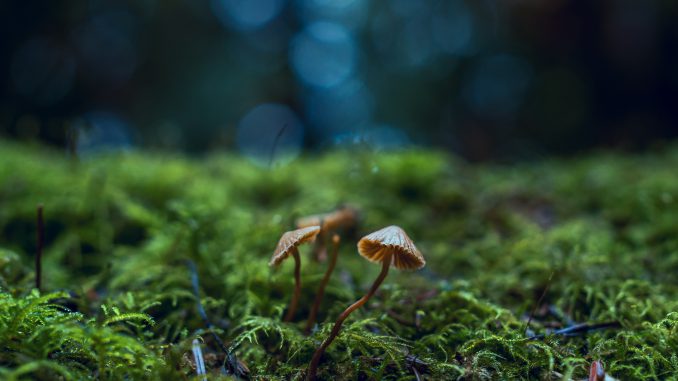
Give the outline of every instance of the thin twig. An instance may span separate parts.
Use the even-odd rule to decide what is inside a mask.
[[[194,262],[190,260],[185,261],[191,273],[191,281],[194,294],[196,298],[196,307],[201,318],[219,346],[225,353],[229,354],[229,351],[225,344],[213,330],[213,326],[206,313],[203,306],[201,301],[199,289],[200,289],[197,268]]]
[[[524,335],[526,335],[529,328],[529,326],[536,312],[536,311],[541,304],[551,284],[551,282],[554,272],[552,271],[547,281],[547,283],[542,293],[537,302],[533,308],[530,314],[524,331]]]
[[[284,124],[280,130],[278,132],[273,142],[271,149],[268,166],[269,169],[272,169],[273,162],[275,155],[276,149],[282,136],[284,132],[287,128],[289,124]]]
[[[44,228],[43,205],[39,204],[37,207],[37,230],[36,234],[37,248],[35,260],[35,287],[39,290],[41,289],[42,269],[41,263],[44,244]]]
[[[196,264],[191,260],[185,260],[191,274],[191,281],[194,294],[196,298],[196,305],[198,312],[209,331],[220,348],[226,355],[226,361],[224,362],[224,366],[231,374],[235,375],[237,379],[241,378],[245,379],[249,379],[249,369],[237,359],[236,355],[229,349],[221,339],[213,330],[213,326],[207,315],[201,302],[199,280]]]
[[[417,381],[421,381],[422,379],[419,373],[415,367],[411,367],[411,370],[414,374]]]
[[[611,322],[607,322],[594,324],[585,323],[577,324],[573,326],[567,327],[553,332],[549,335],[542,334],[533,336],[528,339],[532,340],[540,340],[545,338],[546,336],[557,335],[568,337],[572,337],[582,335],[592,331],[607,329],[621,328],[621,324],[616,321]]]

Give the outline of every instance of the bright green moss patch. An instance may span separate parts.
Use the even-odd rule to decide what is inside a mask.
[[[2,143],[0,147],[0,377],[4,379],[196,379],[190,343],[200,337],[210,380],[226,376],[225,371],[246,364],[253,379],[273,380],[301,379],[314,351],[329,332],[336,317],[370,285],[380,268],[360,258],[354,245],[361,236],[393,223],[405,228],[427,259],[427,267],[416,273],[392,272],[376,295],[350,317],[320,364],[319,378],[341,380],[370,379],[413,380],[420,376],[432,379],[583,379],[592,360],[601,359],[610,375],[620,379],[672,379],[678,372],[678,146],[642,156],[599,154],[573,160],[557,160],[510,166],[470,165],[440,153],[422,151],[397,153],[335,152],[271,170],[257,168],[238,157],[215,156],[200,160],[173,156],[135,153],[105,155],[75,162],[60,153]],[[308,338],[301,332],[326,265],[309,260],[309,247],[302,248],[302,296],[292,325],[280,322],[294,286],[291,263],[272,270],[267,264],[280,234],[291,228],[295,217],[329,211],[344,202],[355,206],[363,213],[358,230],[343,235],[337,267],[326,289],[316,329]],[[34,290],[35,212],[38,203],[45,205],[46,244],[43,265],[43,293]],[[232,354],[228,359],[199,313],[187,259],[197,265],[200,299],[215,332]],[[597,330],[572,337],[548,333],[579,323],[595,324],[617,322],[621,328]],[[527,329],[527,317],[547,287],[544,298]],[[529,340],[533,334],[547,334],[543,340]]]

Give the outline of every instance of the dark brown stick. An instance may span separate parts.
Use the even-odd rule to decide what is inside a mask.
[[[37,230],[36,234],[37,248],[35,260],[35,287],[39,290],[41,289],[42,269],[41,263],[44,243],[44,230],[43,205],[39,204],[37,207]]]
[[[367,294],[347,308],[338,318],[333,327],[329,335],[314,354],[309,366],[306,379],[308,381],[312,381],[316,379],[317,368],[321,358],[327,348],[338,335],[343,323],[351,313],[365,304],[374,294],[387,275],[391,262],[392,262],[390,253],[382,257],[382,269],[379,275],[371,287]]]
[[[309,334],[316,320],[317,314],[324,295],[324,292],[327,284],[336,265],[338,254],[338,249],[340,241],[340,237],[336,234],[332,236],[333,247],[333,251],[325,274],[320,284],[311,310],[307,322],[304,333]]]

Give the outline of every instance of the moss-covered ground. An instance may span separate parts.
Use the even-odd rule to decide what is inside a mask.
[[[357,255],[356,242],[363,235],[393,223],[405,229],[429,262],[417,273],[392,271],[374,298],[349,318],[320,365],[318,378],[338,380],[569,379],[585,379],[592,360],[602,360],[609,375],[622,380],[661,380],[678,378],[678,145],[642,155],[598,153],[582,157],[508,166],[469,164],[448,155],[424,150],[395,153],[338,152],[305,158],[272,170],[257,168],[240,157],[218,155],[200,159],[161,154],[127,152],[74,160],[59,151],[0,143],[0,379],[96,379],[100,380],[197,379],[191,347],[194,339],[201,340],[209,379],[226,378],[229,370],[259,380],[302,379],[311,356],[341,311],[364,293],[380,270]],[[303,334],[305,320],[326,265],[309,259],[310,247],[302,247],[302,289],[300,307],[292,323],[280,322],[294,286],[291,260],[275,271],[267,265],[279,237],[299,216],[330,211],[342,202],[354,205],[363,212],[359,227],[343,236],[337,268],[327,288],[315,331],[308,337]],[[45,230],[42,291],[35,291],[36,205],[44,204]],[[563,335],[557,330],[580,324],[611,323],[607,328]],[[199,312],[198,300],[213,324],[210,330]],[[226,344],[222,349],[212,331]],[[192,287],[198,283],[199,301]]]

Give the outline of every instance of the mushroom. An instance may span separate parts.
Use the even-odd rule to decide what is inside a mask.
[[[337,319],[329,335],[314,354],[309,366],[306,380],[314,380],[320,359],[327,348],[337,336],[345,319],[354,311],[366,303],[374,294],[387,275],[391,264],[398,269],[413,270],[422,268],[425,264],[425,260],[412,241],[401,227],[395,226],[389,226],[363,237],[358,243],[358,252],[369,261],[383,264],[379,275],[369,290],[367,294],[347,308]]]
[[[313,252],[316,259],[323,262],[326,258],[326,251],[324,248],[324,244],[330,233],[340,230],[348,229],[356,225],[359,218],[359,213],[357,209],[347,205],[343,205],[336,210],[325,214],[319,214],[303,217],[296,220],[296,227],[301,228],[311,226],[321,226],[321,231],[317,240],[314,246]]]
[[[340,238],[338,234],[334,234],[332,238],[333,244],[333,250],[328,267],[319,287],[315,298],[314,303],[310,312],[305,329],[305,333],[308,334],[316,320],[317,313],[323,298],[325,288],[330,278],[337,261],[339,242],[340,244]]]
[[[298,250],[298,246],[303,243],[313,241],[320,231],[320,226],[311,226],[291,231],[284,233],[280,239],[272,257],[269,263],[270,266],[278,266],[280,263],[291,255],[295,258],[295,268],[294,272],[295,280],[295,290],[287,313],[283,321],[288,322],[291,320],[295,312],[300,294],[301,287],[300,274],[301,261]]]

